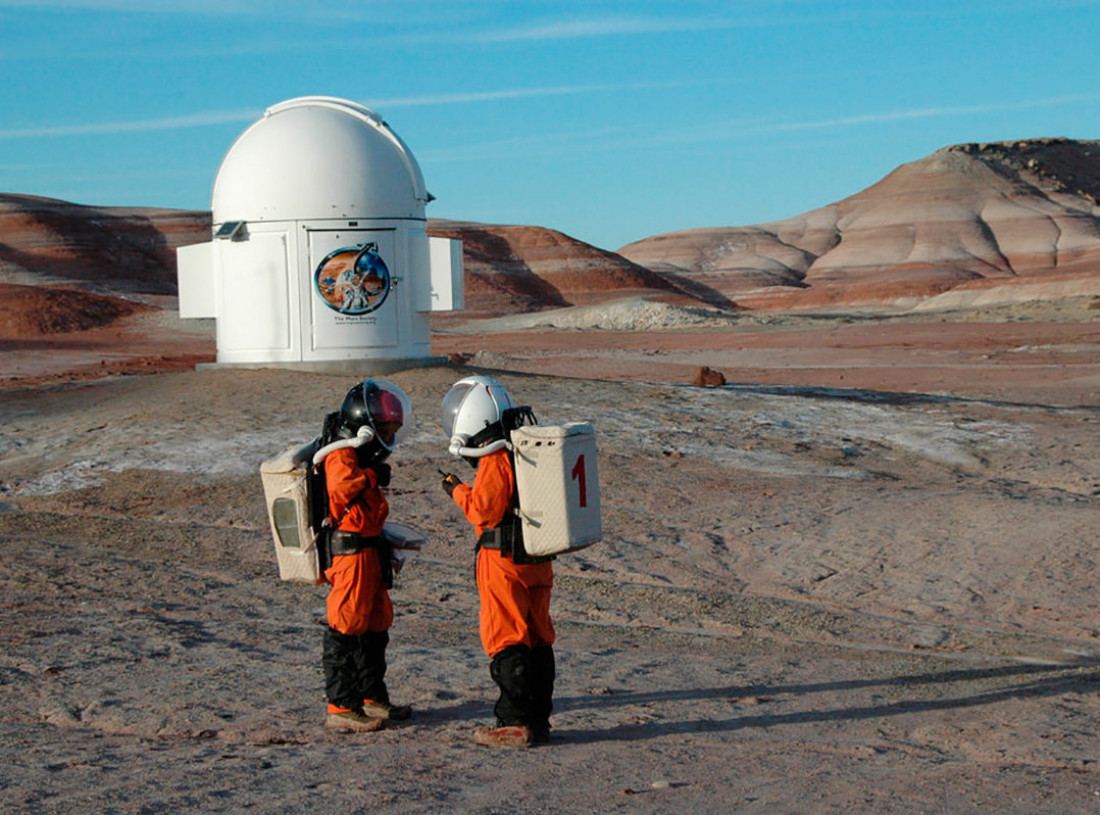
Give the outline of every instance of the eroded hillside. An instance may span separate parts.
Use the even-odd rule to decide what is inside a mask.
[[[1091,293],[1092,280],[1100,273],[1100,213],[1096,203],[1100,185],[1100,142],[1059,139],[953,145],[900,167],[871,187],[841,201],[783,221],[754,226],[689,230],[652,237],[623,247],[619,253],[643,266],[688,278],[733,300],[756,307],[842,305],[911,307],[923,299],[947,292],[1012,287],[1022,299],[1043,295],[1033,284],[1078,284],[1071,294]],[[1032,288],[1015,288],[1026,281]]]

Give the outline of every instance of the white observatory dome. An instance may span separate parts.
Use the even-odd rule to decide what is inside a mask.
[[[403,142],[373,110],[346,100],[320,96],[295,98],[273,106],[238,137],[224,157],[214,183],[211,208],[214,223],[338,219],[406,218],[423,219],[425,204],[430,200],[417,161]]]

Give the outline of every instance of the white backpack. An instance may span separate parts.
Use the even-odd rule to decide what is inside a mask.
[[[321,533],[310,525],[310,463],[308,455],[301,461],[300,452],[303,448],[293,447],[261,464],[260,471],[281,579],[316,584],[322,581],[321,555],[318,545]]]
[[[262,463],[260,469],[281,580],[317,584],[323,582],[323,574],[330,558],[327,550],[327,493],[325,489],[323,471],[313,465],[313,457],[318,454],[319,440],[304,447],[292,447],[275,457]],[[419,550],[428,543],[427,538],[415,530],[403,524],[387,521],[382,532],[392,546],[395,559],[404,560],[406,552]]]
[[[524,549],[529,556],[540,557],[567,553],[587,547],[602,540],[602,531],[597,456],[594,430],[590,423],[575,422],[557,426],[524,425],[511,432]]]

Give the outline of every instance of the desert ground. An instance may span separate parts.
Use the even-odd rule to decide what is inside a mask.
[[[0,346],[0,808],[19,813],[339,812],[1090,813],[1100,810],[1100,575],[1094,531],[1100,526],[1100,312],[1083,300],[921,316],[781,315],[621,324],[588,318],[571,327],[491,323],[447,325],[432,341],[442,363],[385,374],[409,393],[417,413],[413,432],[393,457],[392,517],[424,531],[432,542],[398,576],[388,682],[396,700],[414,705],[414,718],[376,733],[341,735],[324,730],[320,659],[324,588],[280,582],[257,470],[261,461],[314,434],[354,380],[346,375],[214,367],[210,325],[145,311],[109,328]],[[557,560],[554,602],[559,673],[551,745],[521,752],[473,745],[471,730],[489,721],[494,692],[477,638],[472,534],[440,488],[437,468],[455,469],[438,426],[438,402],[454,380],[475,370],[494,374],[546,424],[587,419],[597,430],[604,541]],[[687,385],[702,365],[725,376],[722,388]]]

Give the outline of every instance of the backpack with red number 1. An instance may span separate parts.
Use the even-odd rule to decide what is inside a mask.
[[[602,535],[597,457],[594,428],[589,423],[577,422],[558,426],[523,425],[511,431],[524,548],[528,555],[539,557],[576,551],[601,541]]]

